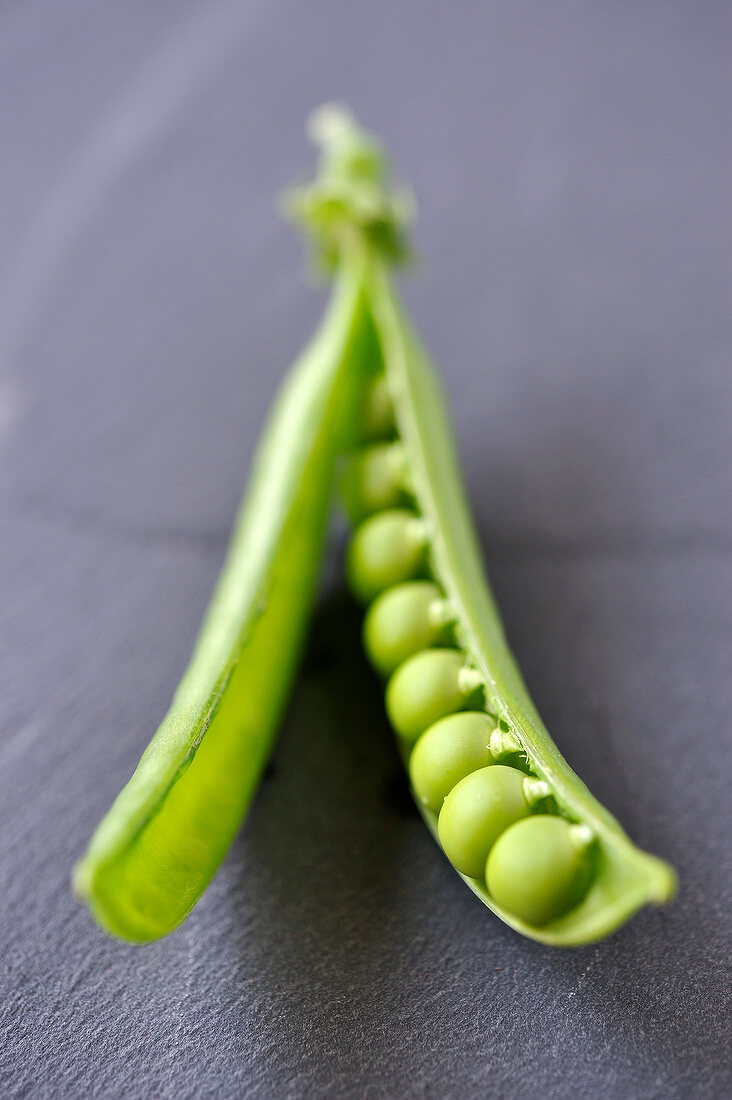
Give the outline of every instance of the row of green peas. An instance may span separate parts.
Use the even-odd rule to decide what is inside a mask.
[[[593,834],[586,825],[572,823],[560,815],[548,784],[531,773],[525,758],[488,708],[483,681],[458,645],[452,609],[430,567],[429,532],[417,508],[404,447],[396,435],[393,412],[385,378],[380,374],[370,387],[362,408],[363,449],[352,455],[343,477],[343,497],[356,529],[349,544],[346,568],[349,585],[358,601],[367,606],[363,632],[365,650],[372,665],[386,680],[386,708],[406,762],[415,798],[423,809],[437,816],[438,838],[447,857],[462,875],[479,881],[497,906],[530,925],[540,927],[572,909],[586,893],[592,877]]]

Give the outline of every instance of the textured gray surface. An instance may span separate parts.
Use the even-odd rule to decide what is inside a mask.
[[[730,698],[732,557],[731,491],[729,9],[726,3],[229,3],[6,0],[0,11],[0,832],[0,1092],[9,1096],[718,1097],[730,1095]],[[357,617],[335,580],[325,584],[310,653],[267,781],[231,855],[189,923],[162,943],[138,951],[104,938],[69,894],[68,871],[166,709],[223,556],[226,535],[266,406],[285,367],[314,325],[322,298],[303,290],[301,248],[273,212],[273,193],[313,164],[301,132],[308,109],[336,94],[383,136],[420,198],[419,244],[426,260],[406,294],[448,384],[485,554],[513,643],[541,710],[570,761],[638,841],[679,867],[682,893],[668,910],[643,913],[606,944],[562,954],[522,940],[486,913],[450,870],[409,806],[376,687],[359,654]]]

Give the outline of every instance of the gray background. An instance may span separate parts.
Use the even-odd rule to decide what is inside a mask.
[[[6,0],[0,9],[0,738],[0,1084],[10,1096],[706,1097],[730,1095],[730,938],[731,491],[729,9],[728,3],[292,3]],[[302,132],[308,110],[333,95],[347,100],[393,151],[398,174],[414,183],[422,215],[415,235],[424,260],[405,293],[447,382],[486,559],[514,646],[540,708],[570,762],[641,844],[671,860],[681,872],[682,894],[666,911],[646,911],[605,944],[563,953],[522,940],[485,911],[459,882],[410,808],[376,685],[359,654],[358,618],[339,582],[339,539],[334,540],[310,650],[268,778],[225,865],[187,925],[163,942],[140,950],[107,940],[69,893],[68,872],[162,716],[184,664],[225,550],[227,533],[263,417],[279,378],[316,323],[324,292],[304,289],[302,247],[274,211],[275,192],[314,164]]]

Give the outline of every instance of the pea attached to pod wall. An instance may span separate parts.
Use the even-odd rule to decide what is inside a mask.
[[[404,744],[411,744],[433,723],[449,714],[465,709],[477,702],[482,683],[480,676],[475,670],[466,666],[464,654],[455,649],[428,649],[411,657],[400,666],[391,677],[386,689],[386,708],[390,721]]]
[[[457,870],[470,877],[483,879],[488,855],[493,845],[510,825],[529,814],[532,804],[548,796],[549,790],[547,784],[504,765],[496,764],[468,774],[447,795],[439,815],[438,826],[439,839],[444,851]]]
[[[346,568],[349,584],[357,599],[366,604],[388,587],[416,577],[421,574],[426,562],[427,536],[424,524],[413,512],[405,509],[392,509],[374,515],[364,521],[357,529],[351,540],[348,550]]]
[[[408,476],[403,447],[398,442],[376,443],[359,451],[350,457],[342,478],[342,495],[352,521],[357,522],[371,513],[408,504]]]
[[[565,913],[578,903],[588,888],[592,873],[590,850],[595,834],[585,825],[574,825],[559,816],[537,815],[518,822],[507,829],[490,850],[485,871],[487,887],[492,898],[508,912],[533,926],[540,927]]]
[[[383,372],[375,376],[364,389],[363,399],[361,404],[359,420],[362,437],[365,441],[389,439],[394,435],[395,428],[394,413],[386,379]]]
[[[440,811],[447,795],[467,775],[493,763],[490,747],[490,739],[495,721],[488,715],[479,711],[465,711],[442,718],[427,729],[417,741],[409,758],[409,773],[412,787],[420,805],[436,814]]]
[[[388,589],[374,600],[365,616],[363,632],[364,646],[371,662],[382,675],[387,676],[407,658],[444,640],[449,636],[452,613],[439,588],[433,581],[418,581],[405,582]]]

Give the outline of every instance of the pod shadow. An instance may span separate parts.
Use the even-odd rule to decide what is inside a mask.
[[[486,564],[512,647],[539,710],[561,752],[597,798],[613,812],[636,843],[673,863],[680,877],[679,895],[665,908],[642,911],[606,941],[571,953],[525,944],[533,965],[550,968],[568,1010],[586,1009],[610,1045],[632,1036],[632,1057],[646,1065],[650,1090],[654,1065],[683,1094],[723,1095],[731,1077],[728,1047],[732,1034],[728,1021],[730,921],[718,895],[728,861],[729,799],[713,800],[718,762],[729,757],[725,714],[707,715],[715,692],[708,660],[719,548],[715,533],[684,528],[678,517],[663,527],[660,498],[677,490],[651,467],[655,457],[649,450],[647,470],[634,466],[598,408],[580,430],[559,418],[496,462],[483,455],[473,461],[494,474],[479,499],[471,491]],[[707,718],[697,736],[690,736],[689,719],[699,698]],[[468,469],[468,486],[480,484],[477,468]],[[514,938],[508,930],[500,931],[501,946]],[[654,476],[659,500],[648,500]]]
[[[310,1017],[317,1002],[319,1019],[308,1027],[335,1028],[344,1012],[362,1020],[380,1017],[384,1003],[377,971],[390,968],[383,949],[398,954],[410,935],[407,927],[400,933],[401,889],[409,880],[408,853],[424,828],[412,801],[384,710],[381,685],[365,661],[360,642],[361,613],[347,592],[339,588],[326,594],[316,615],[301,673],[273,760],[245,829],[236,844],[235,861],[242,860],[242,958],[266,975],[267,985],[287,997],[292,1043],[303,1042],[302,1020]],[[248,904],[251,893],[256,890],[256,907]]]

